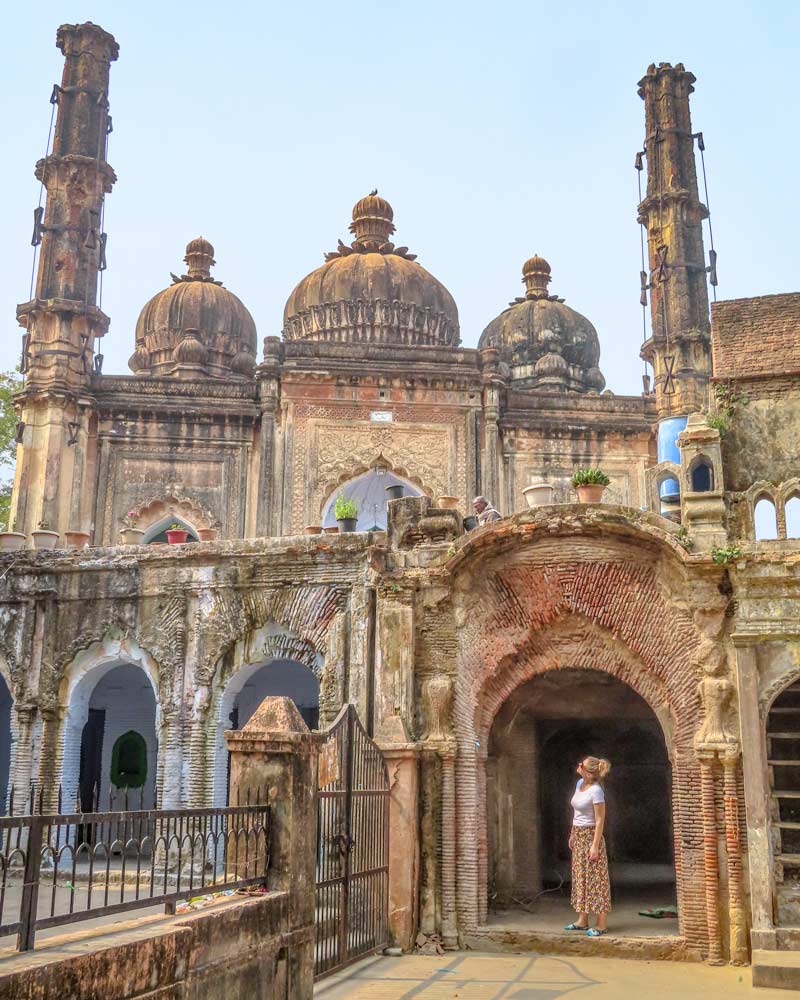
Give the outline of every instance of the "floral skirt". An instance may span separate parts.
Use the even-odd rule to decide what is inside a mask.
[[[595,826],[576,827],[572,826],[572,871],[571,904],[577,913],[608,913],[611,909],[610,883],[605,842],[601,837],[598,860],[594,861],[590,860],[589,853],[594,838]]]

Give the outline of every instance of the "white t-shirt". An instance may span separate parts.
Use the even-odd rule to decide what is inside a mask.
[[[595,782],[582,791],[580,790],[584,779],[579,779],[571,803],[574,811],[573,820],[573,825],[579,827],[596,826],[594,810],[594,805],[605,803],[605,798],[603,788],[599,783]]]

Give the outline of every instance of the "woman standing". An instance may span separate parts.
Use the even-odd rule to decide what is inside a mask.
[[[568,844],[572,854],[572,879],[571,902],[578,915],[578,921],[565,926],[565,930],[585,930],[588,937],[598,937],[605,933],[607,915],[611,909],[610,886],[606,848],[603,834],[606,812],[605,798],[602,783],[611,767],[609,760],[588,756],[577,765],[577,772],[580,777],[571,801],[573,809],[573,824]],[[589,928],[589,913],[597,914],[596,928]]]

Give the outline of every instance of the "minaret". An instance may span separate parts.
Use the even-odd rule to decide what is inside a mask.
[[[647,229],[650,272],[648,278],[653,332],[642,348],[641,356],[652,365],[659,420],[683,418],[681,429],[688,413],[706,408],[711,365],[709,306],[701,221],[708,216],[708,209],[699,201],[689,100],[696,78],[679,63],[674,66],[666,63],[650,65],[638,91],[645,103],[646,127],[647,192],[639,207],[639,220]]]
[[[30,532],[44,519],[52,530],[87,529],[82,512],[83,470],[86,461],[88,424],[93,405],[89,393],[96,338],[107,330],[109,319],[97,306],[98,273],[105,265],[105,238],[101,224],[104,195],[110,192],[116,176],[105,160],[106,137],[109,130],[108,93],[110,62],[118,57],[118,45],[112,35],[92,23],[60,26],[56,43],[66,58],[61,85],[52,92],[58,108],[52,152],[36,164],[36,175],[47,189],[46,208],[35,211],[33,244],[41,246],[34,299],[17,307],[17,319],[26,330],[23,340],[24,390],[20,397],[19,445],[12,511],[18,530]]]

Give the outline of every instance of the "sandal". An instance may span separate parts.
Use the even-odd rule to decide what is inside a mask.
[[[606,934],[606,930],[602,929],[594,928],[589,928],[586,932],[586,937],[596,938],[602,936]]]
[[[587,931],[587,925],[582,925],[571,923],[564,927],[564,931]]]

